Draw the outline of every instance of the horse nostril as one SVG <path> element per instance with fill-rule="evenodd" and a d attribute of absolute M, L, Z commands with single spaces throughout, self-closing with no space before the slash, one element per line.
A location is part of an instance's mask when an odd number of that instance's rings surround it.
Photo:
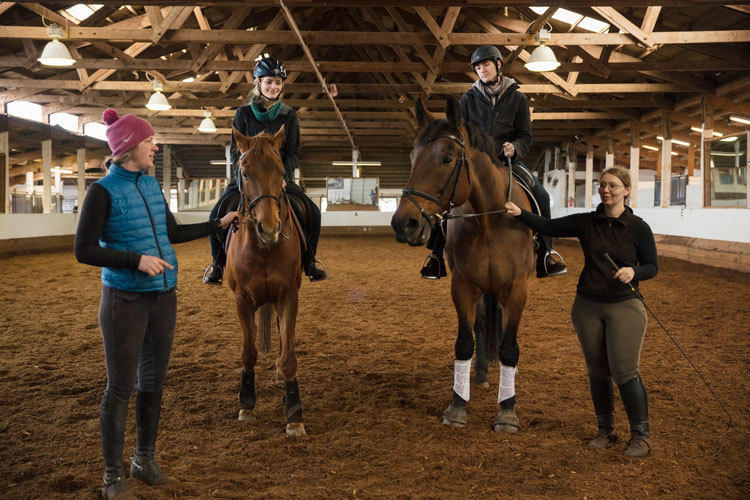
<path fill-rule="evenodd" d="M 417 219 L 413 218 L 409 218 L 404 224 L 404 230 L 407 232 L 411 232 L 417 229 L 419 225 L 419 221 Z"/>
<path fill-rule="evenodd" d="M 263 229 L 262 224 L 259 220 L 257 223 L 257 230 L 259 234 L 263 234 Z"/>

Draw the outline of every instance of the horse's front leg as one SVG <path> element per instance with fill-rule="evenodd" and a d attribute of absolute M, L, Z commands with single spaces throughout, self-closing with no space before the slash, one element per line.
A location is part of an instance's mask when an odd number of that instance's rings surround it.
<path fill-rule="evenodd" d="M 284 405 L 287 422 L 286 427 L 286 434 L 293 436 L 302 436 L 306 434 L 302 418 L 302 408 L 298 382 L 296 378 L 297 360 L 294 351 L 294 339 L 298 306 L 298 290 L 294 289 L 281 301 L 276 303 L 276 309 L 279 320 L 280 344 L 280 354 L 276 364 L 277 368 L 277 373 L 281 373 L 284 379 Z"/>
<path fill-rule="evenodd" d="M 466 404 L 470 398 L 470 385 L 471 361 L 474 350 L 473 328 L 476 306 L 482 291 L 475 284 L 459 279 L 454 274 L 451 285 L 451 292 L 458 319 L 458 331 L 455 346 L 454 378 L 452 402 L 443 414 L 443 423 L 455 426 L 464 426 L 467 420 L 466 411 Z"/>
<path fill-rule="evenodd" d="M 513 281 L 512 287 L 506 298 L 498 294 L 498 300 L 503 303 L 507 318 L 507 325 L 504 331 L 499 348 L 500 368 L 500 374 L 498 394 L 498 402 L 500 408 L 493 425 L 493 431 L 498 432 L 516 433 L 519 429 L 519 420 L 514 409 L 515 403 L 515 378 L 516 368 L 519 357 L 519 347 L 517 341 L 518 329 L 527 298 L 527 278 L 523 276 Z"/>
<path fill-rule="evenodd" d="M 242 357 L 243 367 L 239 392 L 240 408 L 238 419 L 244 421 L 254 421 L 255 417 L 253 412 L 256 401 L 255 378 L 254 367 L 257 361 L 257 350 L 255 345 L 256 333 L 255 318 L 256 306 L 241 288 L 238 288 L 235 293 L 236 305 L 241 327 L 243 331 L 243 344 Z"/>

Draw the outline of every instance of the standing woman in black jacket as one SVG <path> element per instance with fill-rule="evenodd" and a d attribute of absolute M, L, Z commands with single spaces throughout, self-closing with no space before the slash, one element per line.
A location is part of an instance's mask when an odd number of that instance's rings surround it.
<path fill-rule="evenodd" d="M 587 445 L 593 449 L 607 447 L 619 441 L 614 425 L 614 400 L 612 378 L 617 385 L 629 419 L 631 435 L 625 454 L 634 457 L 645 457 L 651 450 L 646 392 L 639 371 L 639 359 L 647 322 L 646 313 L 643 305 L 627 284 L 638 290 L 638 282 L 654 277 L 658 270 L 657 252 L 652 232 L 647 223 L 635 215 L 625 203 L 630 193 L 631 186 L 629 172 L 620 166 L 605 170 L 600 178 L 599 191 L 602 201 L 594 212 L 576 214 L 556 219 L 541 217 L 521 209 L 511 202 L 505 205 L 508 212 L 532 229 L 550 236 L 563 237 L 576 237 L 580 240 L 585 259 L 584 267 L 579 278 L 571 316 L 587 365 L 591 394 L 598 424 L 598 435 Z M 612 258 L 619 269 L 614 271 L 605 254 Z"/>
<path fill-rule="evenodd" d="M 460 102 L 461 118 L 476 125 L 492 137 L 496 144 L 499 158 L 493 159 L 498 165 L 506 165 L 508 160 L 512 161 L 514 173 L 525 180 L 531 186 L 531 191 L 539 206 L 542 217 L 550 217 L 550 197 L 539 181 L 530 171 L 522 161 L 532 145 L 532 137 L 529 102 L 527 97 L 519 91 L 519 87 L 515 80 L 502 74 L 503 59 L 500 51 L 493 45 L 485 45 L 477 48 L 471 56 L 471 69 L 478 77 L 471 89 L 462 95 Z M 548 237 L 540 235 L 537 256 L 537 278 L 560 275 L 566 272 L 565 264 L 553 256 L 560 257 L 553 249 Z M 441 231 L 433 231 L 427 246 L 432 251 L 421 271 L 422 278 L 437 279 L 446 275 L 443 254 L 445 239 Z"/>
<path fill-rule="evenodd" d="M 313 282 L 327 279 L 327 273 L 318 263 L 315 258 L 321 228 L 321 212 L 317 206 L 294 181 L 294 171 L 299 162 L 300 152 L 300 142 L 299 123 L 295 110 L 281 101 L 280 97 L 287 74 L 282 62 L 272 57 L 265 57 L 256 64 L 253 74 L 255 80 L 249 105 L 239 107 L 234 115 L 233 126 L 243 135 L 252 137 L 264 131 L 270 134 L 276 133 L 284 125 L 284 141 L 279 152 L 285 169 L 284 179 L 286 192 L 300 199 L 305 203 L 308 215 L 312 218 L 313 233 L 310 238 L 308 251 L 303 257 L 304 272 Z M 209 236 L 213 262 L 204 272 L 203 283 L 211 285 L 221 285 L 226 258 L 226 254 L 223 245 L 226 232 Z M 210 217 L 216 218 L 223 204 L 232 195 L 239 192 L 237 175 L 235 175 L 212 210 Z M 240 155 L 232 133 L 230 145 L 232 166 L 235 166 Z"/>

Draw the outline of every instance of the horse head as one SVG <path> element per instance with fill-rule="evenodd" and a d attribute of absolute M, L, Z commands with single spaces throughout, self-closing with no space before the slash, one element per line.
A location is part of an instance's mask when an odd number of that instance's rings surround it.
<path fill-rule="evenodd" d="M 253 137 L 246 137 L 233 127 L 233 133 L 240 152 L 238 180 L 240 189 L 243 196 L 244 209 L 249 219 L 254 225 L 261 246 L 268 246 L 278 243 L 282 227 L 282 216 L 281 208 L 283 192 L 283 180 L 284 168 L 279 151 L 284 139 L 284 126 L 273 135 L 263 132 Z"/>
<path fill-rule="evenodd" d="M 466 132 L 461 123 L 459 103 L 453 96 L 449 96 L 446 105 L 446 120 L 434 118 L 424 107 L 420 98 L 416 103 L 416 115 L 421 128 L 410 154 L 411 164 L 411 173 L 399 204 L 391 222 L 398 242 L 407 243 L 412 246 L 420 246 L 424 244 L 429 233 L 428 228 L 436 229 L 445 212 L 466 202 L 470 194 L 471 189 L 468 172 Z"/>

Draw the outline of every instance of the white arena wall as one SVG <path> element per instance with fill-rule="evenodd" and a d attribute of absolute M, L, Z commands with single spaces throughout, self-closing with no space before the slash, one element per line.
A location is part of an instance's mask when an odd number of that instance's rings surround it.
<path fill-rule="evenodd" d="M 648 222 L 655 234 L 660 255 L 679 258 L 693 262 L 750 272 L 750 209 L 695 209 L 674 207 L 669 209 L 655 208 L 636 209 L 636 213 Z M 78 214 L 0 214 L 0 255 L 5 255 L 64 248 L 72 248 L 73 240 L 78 221 Z M 390 221 L 392 213 L 368 211 L 356 212 L 330 211 L 322 214 L 323 234 L 391 234 Z M 203 222 L 208 219 L 208 212 L 184 212 L 175 215 L 179 223 Z M 555 208 L 552 216 L 557 217 L 587 211 L 582 208 Z"/>

